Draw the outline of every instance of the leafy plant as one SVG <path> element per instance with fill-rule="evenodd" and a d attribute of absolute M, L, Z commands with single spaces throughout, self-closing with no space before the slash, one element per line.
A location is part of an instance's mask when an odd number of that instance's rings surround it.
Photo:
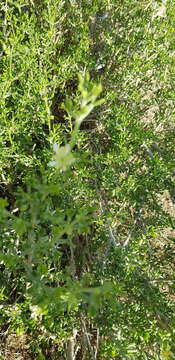
<path fill-rule="evenodd" d="M 163 3 L 137 0 L 115 1 L 82 1 L 78 4 L 74 1 L 47 0 L 41 1 L 3 1 L 0 12 L 0 77 L 1 81 L 0 100 L 1 121 L 0 128 L 0 178 L 1 215 L 0 219 L 1 249 L 0 255 L 1 281 L 0 302 L 2 345 L 2 358 L 9 358 L 10 350 L 13 346 L 13 335 L 23 356 L 30 354 L 35 358 L 45 358 L 152 359 L 173 358 L 174 352 L 174 141 L 174 2 L 170 0 Z M 105 101 L 97 99 L 102 89 Z M 25 340 L 28 351 L 21 345 Z M 77 82 L 77 71 L 81 74 Z"/>

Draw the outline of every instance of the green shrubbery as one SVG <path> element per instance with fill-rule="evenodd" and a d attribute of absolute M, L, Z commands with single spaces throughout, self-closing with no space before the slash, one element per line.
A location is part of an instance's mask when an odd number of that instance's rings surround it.
<path fill-rule="evenodd" d="M 0 324 L 2 340 L 1 359 L 15 358 L 12 337 L 17 342 L 16 353 L 36 359 L 173 359 L 175 355 L 174 340 L 174 187 L 174 28 L 174 5 L 171 0 L 165 3 L 132 0 L 122 1 L 82 1 L 32 0 L 26 3 L 22 0 L 14 1 L 2 1 L 0 13 L 0 73 L 1 79 L 0 102 L 1 119 L 0 126 L 0 167 L 1 171 L 0 190 L 0 266 L 1 270 L 0 297 Z M 102 100 L 98 98 L 103 87 Z"/>

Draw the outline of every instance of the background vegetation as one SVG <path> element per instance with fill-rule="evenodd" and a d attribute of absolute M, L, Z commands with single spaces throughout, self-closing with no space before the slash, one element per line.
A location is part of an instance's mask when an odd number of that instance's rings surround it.
<path fill-rule="evenodd" d="M 175 43 L 174 23 L 175 19 L 175 5 L 173 0 L 152 1 L 144 0 L 78 0 L 1 0 L 0 17 L 0 75 L 1 79 L 0 98 L 0 198 L 0 334 L 1 338 L 0 359 L 55 359 L 80 360 L 91 359 L 141 359 L 162 360 L 175 358 L 175 319 L 174 256 L 175 252 L 174 207 L 175 192 L 174 187 L 175 166 L 174 159 Z"/>

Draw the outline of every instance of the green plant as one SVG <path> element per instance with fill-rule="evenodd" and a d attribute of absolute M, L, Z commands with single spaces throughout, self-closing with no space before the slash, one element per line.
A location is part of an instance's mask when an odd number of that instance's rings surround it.
<path fill-rule="evenodd" d="M 115 358 L 138 359 L 154 359 L 173 358 L 174 352 L 174 183 L 174 3 L 170 0 L 164 3 L 132 0 L 120 1 L 108 0 L 76 3 L 76 1 L 44 0 L 34 0 L 27 3 L 22 0 L 2 1 L 0 32 L 0 77 L 1 81 L 0 100 L 1 121 L 0 128 L 0 165 L 1 175 L 0 186 L 1 206 L 0 230 L 1 242 L 1 325 L 1 333 L 7 345 L 10 334 L 16 332 L 18 337 L 25 337 L 32 357 L 51 358 L 71 357 L 108 359 Z M 96 98 L 101 88 L 94 83 L 102 83 L 105 101 L 97 108 Z M 84 75 L 77 81 L 77 72 L 84 73 L 88 70 L 93 83 Z M 2 350 L 2 356 L 6 360 L 6 350 Z"/>

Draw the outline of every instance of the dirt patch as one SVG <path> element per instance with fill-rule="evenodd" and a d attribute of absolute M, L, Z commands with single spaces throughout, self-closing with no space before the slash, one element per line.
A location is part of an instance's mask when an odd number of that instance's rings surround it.
<path fill-rule="evenodd" d="M 4 344 L 2 342 L 0 349 L 0 359 L 5 360 L 33 360 L 33 359 L 29 353 L 28 354 L 29 344 L 27 343 L 27 339 L 26 335 L 22 335 L 18 336 L 14 334 L 10 334 L 7 338 Z"/>

